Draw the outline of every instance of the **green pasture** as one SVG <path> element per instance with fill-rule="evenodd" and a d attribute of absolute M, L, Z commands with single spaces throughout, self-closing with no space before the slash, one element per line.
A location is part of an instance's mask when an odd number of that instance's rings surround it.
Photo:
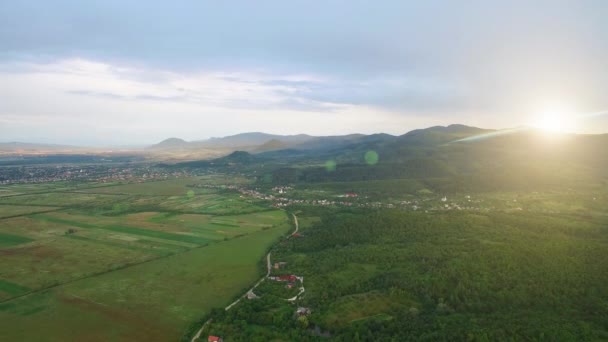
<path fill-rule="evenodd" d="M 99 194 L 77 193 L 47 192 L 49 193 L 44 193 L 28 195 L 24 195 L 4 197 L 0 197 L 0 205 L 5 204 L 10 204 L 26 206 L 28 205 L 39 206 L 64 207 L 97 207 L 108 206 L 122 200 L 127 200 L 126 196 L 122 196 Z"/>
<path fill-rule="evenodd" d="M 26 243 L 33 241 L 32 239 L 25 237 L 17 235 L 2 233 L 0 231 L 0 247 L 4 247 L 18 245 Z"/>
<path fill-rule="evenodd" d="M 78 281 L 43 292 L 0 304 L 0 320 L 3 327 L 0 331 L 0 340 L 24 340 L 41 339 L 40 331 L 44 331 L 49 340 L 114 340 L 118 341 L 143 340 L 165 341 L 178 339 L 189 324 L 214 308 L 226 305 L 261 276 L 259 264 L 269 246 L 290 229 L 286 223 L 273 228 L 261 231 L 239 238 L 215 244 Z"/>
<path fill-rule="evenodd" d="M 2 189 L 0 199 L 0 340 L 48 340 L 52 341 L 83 340 L 90 341 L 177 340 L 187 326 L 213 308 L 224 306 L 260 277 L 260 263 L 269 247 L 292 228 L 284 211 L 276 210 L 241 197 L 238 193 L 206 188 L 201 185 L 219 186 L 230 179 L 220 176 L 207 176 L 176 179 L 164 181 L 103 186 L 89 183 L 61 183 L 24 185 Z M 248 181 L 239 178 L 224 184 L 241 184 Z"/>
<path fill-rule="evenodd" d="M 58 207 L 46 206 L 32 206 L 10 205 L 0 205 L 0 218 L 12 217 L 27 214 L 50 211 L 59 209 Z"/>

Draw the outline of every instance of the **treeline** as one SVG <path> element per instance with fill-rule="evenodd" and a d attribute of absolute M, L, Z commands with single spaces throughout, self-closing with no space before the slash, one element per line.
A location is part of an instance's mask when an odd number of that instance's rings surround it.
<path fill-rule="evenodd" d="M 283 184 L 325 182 L 334 182 L 338 181 L 343 182 L 362 181 L 405 178 L 442 177 L 450 175 L 446 165 L 439 161 L 430 159 L 418 158 L 402 164 L 379 164 L 375 165 L 359 164 L 338 164 L 335 169 L 328 169 L 324 167 L 290 168 L 286 167 L 276 169 L 272 173 L 272 182 L 276 184 Z"/>

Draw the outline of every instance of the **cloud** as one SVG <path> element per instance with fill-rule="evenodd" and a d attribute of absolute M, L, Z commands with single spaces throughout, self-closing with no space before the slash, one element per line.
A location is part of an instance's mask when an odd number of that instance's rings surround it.
<path fill-rule="evenodd" d="M 333 107 L 331 103 L 312 100 L 299 96 L 302 92 L 298 90 L 298 81 L 290 81 L 299 77 L 292 75 L 271 75 L 248 72 L 194 71 L 183 73 L 156 69 L 128 67 L 81 59 L 69 59 L 47 64 L 30 64 L 27 70 L 22 69 L 16 74 L 36 81 L 52 79 L 56 90 L 63 91 L 67 94 L 128 101 L 162 101 L 197 104 L 224 108 L 277 109 L 301 109 L 305 106 L 319 110 L 323 109 L 328 110 Z"/>
<path fill-rule="evenodd" d="M 325 90 L 349 86 L 347 81 L 302 74 L 275 74 L 257 71 L 194 71 L 181 73 L 168 70 L 118 65 L 82 59 L 69 59 L 46 63 L 23 63 L 11 68 L 0 66 L 0 91 L 5 99 L 0 103 L 0 132 L 5 140 L 60 140 L 65 143 L 151 143 L 169 136 L 180 136 L 190 140 L 254 130 L 281 133 L 341 134 L 353 131 L 365 132 L 391 131 L 386 124 L 391 124 L 394 133 L 402 133 L 408 128 L 396 129 L 393 123 L 409 121 L 379 107 L 359 100 L 356 104 L 346 97 L 324 98 L 320 95 Z"/>
<path fill-rule="evenodd" d="M 608 69 L 603 66 L 608 58 L 608 7 L 605 1 L 517 0 L 501 3 L 484 1 L 456 2 L 436 1 L 412 2 L 391 0 L 376 4 L 340 0 L 325 2 L 294 1 L 218 2 L 183 1 L 171 2 L 109 0 L 84 6 L 77 2 L 60 0 L 51 2 L 7 1 L 0 3 L 0 115 L 54 118 L 49 130 L 64 130 L 67 136 L 76 136 L 63 129 L 73 122 L 97 122 L 89 130 L 100 133 L 95 140 L 114 139 L 152 140 L 169 135 L 198 138 L 254 130 L 296 131 L 319 134 L 342 127 L 340 133 L 376 129 L 394 133 L 435 124 L 461 123 L 498 128 L 524 124 L 540 102 L 564 101 L 582 113 L 608 109 L 604 88 L 608 81 Z M 0 127 L 3 137 L 17 132 L 5 124 Z M 345 122 L 335 127 L 325 123 L 340 117 Z"/>
<path fill-rule="evenodd" d="M 67 94 L 128 101 L 161 101 L 187 103 L 237 109 L 314 111 L 327 111 L 338 110 L 345 106 L 360 105 L 397 110 L 423 110 L 453 103 L 461 90 L 439 80 L 386 78 L 368 80 L 331 78 L 298 74 L 274 74 L 266 72 L 234 71 L 193 71 L 180 73 L 166 70 L 113 65 L 106 63 L 81 59 L 67 59 L 45 64 L 32 64 L 20 65 L 17 72 L 6 72 L 38 83 L 53 79 L 49 87 Z"/>

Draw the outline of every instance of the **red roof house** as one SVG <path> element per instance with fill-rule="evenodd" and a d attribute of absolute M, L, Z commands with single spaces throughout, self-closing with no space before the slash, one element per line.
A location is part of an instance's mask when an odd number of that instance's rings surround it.
<path fill-rule="evenodd" d="M 210 335 L 208 338 L 208 342 L 223 342 L 223 339 L 221 337 L 215 336 Z"/>
<path fill-rule="evenodd" d="M 280 281 L 296 282 L 297 281 L 297 277 L 294 275 L 281 275 L 277 277 L 277 280 Z"/>

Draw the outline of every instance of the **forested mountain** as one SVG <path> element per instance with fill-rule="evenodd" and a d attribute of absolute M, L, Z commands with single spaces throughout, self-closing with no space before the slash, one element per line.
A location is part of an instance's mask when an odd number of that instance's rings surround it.
<path fill-rule="evenodd" d="M 256 163 L 265 164 L 264 170 L 275 164 L 271 180 L 278 184 L 309 182 L 330 182 L 413 178 L 426 180 L 430 187 L 445 191 L 518 189 L 535 188 L 600 181 L 606 174 L 601 171 L 608 167 L 608 135 L 549 134 L 531 129 L 519 129 L 504 131 L 487 130 L 460 125 L 453 125 L 445 127 L 434 127 L 410 132 L 398 137 L 382 134 L 362 136 L 328 137 L 314 140 L 285 149 L 250 155 L 237 163 L 220 159 L 214 162 L 200 164 L 226 167 L 246 164 L 253 168 Z M 372 152 L 376 159 L 370 164 L 365 155 Z M 326 163 L 335 164 L 329 171 Z M 190 163 L 182 166 L 193 166 L 198 164 Z"/>

